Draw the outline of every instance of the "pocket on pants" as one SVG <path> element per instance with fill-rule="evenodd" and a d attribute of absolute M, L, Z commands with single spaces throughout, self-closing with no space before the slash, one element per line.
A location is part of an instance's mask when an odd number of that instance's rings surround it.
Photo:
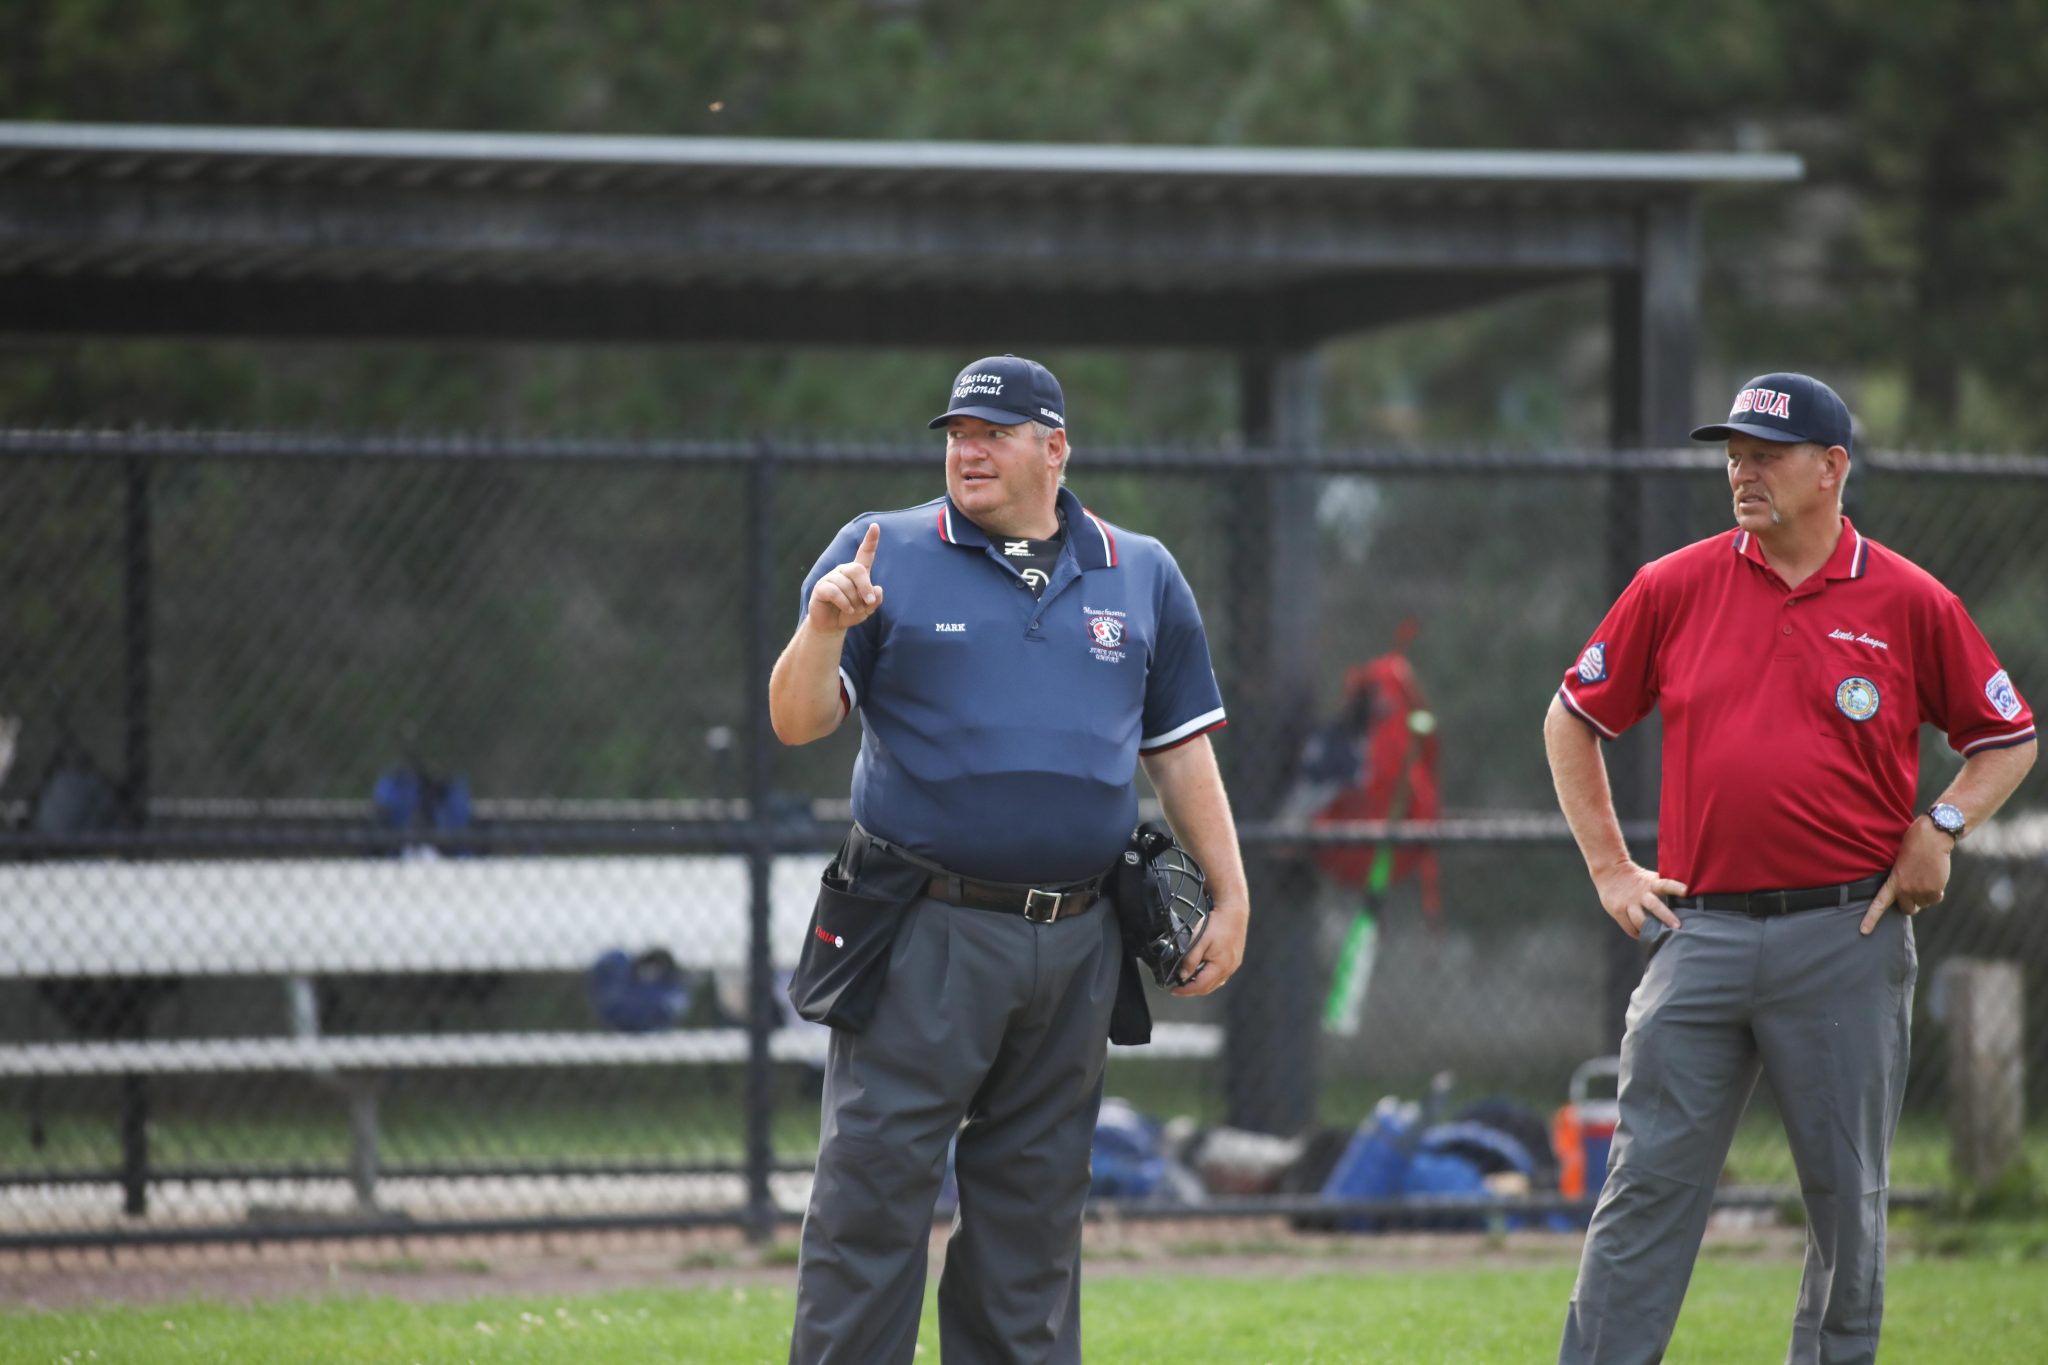
<path fill-rule="evenodd" d="M 1669 939 L 1673 932 L 1663 921 L 1652 916 L 1646 916 L 1638 934 L 1638 942 L 1646 964 Z"/>
<path fill-rule="evenodd" d="M 1918 956 L 1913 917 L 1898 915 L 1901 922 L 1899 930 L 1900 941 L 1894 955 L 1892 969 L 1893 986 L 1903 995 L 1910 996 L 1915 986 L 1918 972 Z"/>
<path fill-rule="evenodd" d="M 836 864 L 821 877 L 820 891 L 788 990 L 790 1001 L 801 1018 L 853 1033 L 861 1032 L 869 1024 L 887 976 L 891 948 L 914 900 L 857 894 L 848 882 L 838 876 Z"/>

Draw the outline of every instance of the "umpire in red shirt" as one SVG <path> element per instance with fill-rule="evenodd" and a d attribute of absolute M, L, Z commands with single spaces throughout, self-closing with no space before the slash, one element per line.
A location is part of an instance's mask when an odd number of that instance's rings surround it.
<path fill-rule="evenodd" d="M 2035 760 L 2034 717 L 1956 596 L 1912 562 L 1863 536 L 1840 510 L 1853 453 L 1850 414 L 1834 391 L 1807 375 L 1774 372 L 1744 385 L 1726 422 L 1698 428 L 1693 439 L 1725 443 L 1736 527 L 1645 565 L 1605 617 L 1566 676 L 1545 720 L 1545 745 L 1558 795 L 1607 915 L 1644 946 L 1647 966 L 1626 1012 L 1616 1137 L 1565 1322 L 1560 1362 L 1660 1361 L 1673 1331 L 1728 1147 L 1760 1073 L 1785 1123 L 1808 1219 L 1808 1250 L 1787 1359 L 1797 1365 L 1874 1360 L 1881 1324 L 1889 1150 L 1901 1109 L 1917 958 L 1909 917 L 1943 899 L 1953 846 L 1999 809 Z M 1599 746 L 1657 708 L 1664 724 L 1657 866 L 1633 862 L 1618 826 Z M 1916 809 L 1918 729 L 1933 723 L 1966 761 L 1934 803 Z"/>

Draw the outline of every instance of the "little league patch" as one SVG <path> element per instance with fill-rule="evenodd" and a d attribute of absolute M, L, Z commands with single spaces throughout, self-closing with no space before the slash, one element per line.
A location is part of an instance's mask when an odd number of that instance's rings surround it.
<path fill-rule="evenodd" d="M 1874 682 L 1862 676 L 1852 676 L 1842 680 L 1836 688 L 1835 703 L 1842 712 L 1853 720 L 1860 722 L 1868 721 L 1879 711 L 1880 695 Z"/>

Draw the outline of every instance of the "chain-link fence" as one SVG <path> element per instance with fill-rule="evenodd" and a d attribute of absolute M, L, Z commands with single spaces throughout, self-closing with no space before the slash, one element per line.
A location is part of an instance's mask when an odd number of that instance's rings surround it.
<path fill-rule="evenodd" d="M 800 580 L 837 528 L 864 510 L 921 503 L 942 487 L 934 448 L 0 432 L 0 805 L 0 1242 L 736 1220 L 759 1231 L 799 1210 L 816 1131 L 821 1033 L 790 1018 L 776 983 L 799 949 L 818 867 L 843 830 L 852 735 L 789 751 L 768 734 L 762 680 L 797 618 Z M 1564 668 L 1638 562 L 1728 524 L 1716 455 L 1081 450 L 1072 481 L 1098 514 L 1166 540 L 1201 601 L 1233 725 L 1217 737 L 1256 882 L 1252 955 L 1231 988 L 1199 1002 L 1154 997 L 1161 1043 L 1112 1056 L 1109 1092 L 1202 1133 L 1344 1134 L 1386 1093 L 1419 1096 L 1445 1071 L 1454 1103 L 1496 1098 L 1543 1127 L 1580 1062 L 1611 1052 L 1636 958 L 1599 911 L 1551 796 L 1539 724 Z M 2048 676 L 2038 618 L 2048 581 L 2048 461 L 1890 456 L 1860 462 L 1851 515 L 1961 593 L 2024 692 Z M 2026 1060 L 2048 1062 L 2048 822 L 2034 778 L 2004 820 L 1963 846 L 1949 903 L 1922 919 L 1916 1050 L 1895 1184 L 1946 1181 L 1951 961 L 1988 958 L 2020 965 Z M 1655 741 L 1646 733 L 1609 748 L 1619 802 L 1639 848 L 1652 839 Z M 1789 1184 L 1790 1162 L 1766 1112 L 1740 1138 L 1728 1179 L 1751 1187 Z M 1381 779 L 1325 761 L 1391 713 L 1403 726 Z M 1923 794 L 1957 763 L 1930 734 Z"/>

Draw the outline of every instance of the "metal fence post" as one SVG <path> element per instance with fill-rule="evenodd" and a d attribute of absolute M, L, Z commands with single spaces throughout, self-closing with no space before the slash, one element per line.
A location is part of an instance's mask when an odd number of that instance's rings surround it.
<path fill-rule="evenodd" d="M 1246 441 L 1272 449 L 1274 462 L 1241 477 L 1241 490 L 1224 513 L 1236 526 L 1231 539 L 1241 546 L 1229 604 L 1231 743 L 1231 798 L 1242 822 L 1271 820 L 1285 800 L 1314 706 L 1316 478 L 1288 465 L 1289 456 L 1313 451 L 1320 437 L 1320 353 L 1313 349 L 1248 351 L 1240 364 Z M 1298 852 L 1279 853 L 1247 849 L 1253 916 L 1244 964 L 1225 995 L 1224 1079 L 1229 1123 L 1250 1130 L 1293 1136 L 1314 1125 L 1318 1107 L 1318 991 L 1308 984 L 1316 977 L 1316 872 Z"/>
<path fill-rule="evenodd" d="M 150 731 L 153 593 L 151 479 L 148 459 L 133 456 L 124 462 L 125 494 L 123 549 L 124 774 L 120 790 L 127 822 L 138 828 L 145 823 L 150 789 Z"/>
<path fill-rule="evenodd" d="M 772 783 L 774 737 L 769 713 L 767 687 L 772 661 L 771 585 L 774 577 L 770 511 L 775 475 L 772 452 L 761 447 L 747 464 L 747 526 L 749 577 L 747 590 L 748 844 L 750 903 L 747 987 L 748 1054 L 746 1124 L 747 1236 L 758 1244 L 773 1238 L 775 1214 L 769 1182 L 773 1161 L 774 1096 L 770 1038 L 777 1025 L 771 952 L 770 880 L 775 843 Z"/>
<path fill-rule="evenodd" d="M 147 458 L 131 457 L 124 462 L 123 582 L 124 764 L 119 796 L 125 823 L 138 830 L 146 824 L 150 782 L 150 709 L 152 593 L 151 475 Z M 131 1217 L 146 1216 L 148 1199 L 149 1080 L 143 1075 L 130 1074 L 123 1076 L 121 1132 L 123 1209 Z M 129 988 L 137 992 L 123 1032 L 139 1039 L 147 1035 L 150 987 L 136 982 Z"/>
<path fill-rule="evenodd" d="M 1610 442 L 1620 448 L 1683 445 L 1689 430 L 1697 346 L 1699 231 L 1696 208 L 1690 199 L 1675 197 L 1643 205 L 1637 217 L 1637 267 L 1612 277 L 1610 299 Z M 1618 597 L 1644 562 L 1678 547 L 1682 537 L 1667 501 L 1657 495 L 1658 479 L 1645 471 L 1610 475 L 1607 548 L 1610 596 Z M 1617 814 L 1624 823 L 1653 820 L 1658 807 L 1659 760 L 1656 725 L 1643 725 L 1609 747 L 1610 785 Z M 1620 933 L 1606 936 L 1604 1027 L 1606 1045 L 1617 1050 L 1624 1030 L 1627 1003 L 1643 967 L 1635 943 Z M 1655 866 L 1656 844 L 1640 840 L 1630 853 L 1640 862 Z"/>

